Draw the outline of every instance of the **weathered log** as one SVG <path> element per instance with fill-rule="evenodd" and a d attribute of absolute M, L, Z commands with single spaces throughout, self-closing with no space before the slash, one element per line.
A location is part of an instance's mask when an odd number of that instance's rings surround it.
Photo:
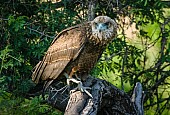
<path fill-rule="evenodd" d="M 91 90 L 88 91 L 92 94 L 93 98 L 89 96 L 84 92 L 76 91 L 71 93 L 62 86 L 66 85 L 61 82 L 55 83 L 50 87 L 49 92 L 48 102 L 56 108 L 66 113 L 64 114 L 67 115 L 143 115 L 143 98 L 142 87 L 140 83 L 137 83 L 132 98 L 123 91 L 117 88 L 108 82 L 104 80 L 93 78 L 90 75 L 89 77 L 84 83 L 83 81 L 83 86 L 87 87 L 91 87 Z M 63 87 L 62 89 L 60 88 Z"/>

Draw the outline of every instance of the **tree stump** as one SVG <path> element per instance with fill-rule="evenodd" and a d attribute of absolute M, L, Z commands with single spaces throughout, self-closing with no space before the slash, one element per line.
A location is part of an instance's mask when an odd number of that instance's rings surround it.
<path fill-rule="evenodd" d="M 92 94 L 93 98 L 92 98 L 85 93 L 77 90 L 77 91 L 70 93 L 69 92 L 64 86 L 66 84 L 64 84 L 60 81 L 54 83 L 50 86 L 48 94 L 48 103 L 52 105 L 56 108 L 66 113 L 63 115 L 142 115 L 144 114 L 143 107 L 143 101 L 144 97 L 142 89 L 142 85 L 140 83 L 136 83 L 132 97 L 132 98 L 123 91 L 117 88 L 108 82 L 104 80 L 99 79 L 89 76 L 87 80 L 83 82 L 83 86 L 87 87 L 91 87 L 91 90 L 88 91 Z"/>

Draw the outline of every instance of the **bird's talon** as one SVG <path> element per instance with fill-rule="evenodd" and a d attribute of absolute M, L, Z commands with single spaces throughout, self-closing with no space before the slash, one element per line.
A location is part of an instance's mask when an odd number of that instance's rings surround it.
<path fill-rule="evenodd" d="M 92 98 L 93 98 L 91 94 L 90 95 L 89 91 L 86 91 L 92 89 L 89 87 L 85 87 L 81 85 L 83 84 L 79 84 L 78 87 L 78 88 L 81 92 L 85 92 L 86 94 Z"/>
<path fill-rule="evenodd" d="M 83 92 L 84 92 L 84 89 L 81 88 L 80 91 Z"/>
<path fill-rule="evenodd" d="M 92 98 L 94 97 L 86 90 L 85 89 L 86 94 Z"/>

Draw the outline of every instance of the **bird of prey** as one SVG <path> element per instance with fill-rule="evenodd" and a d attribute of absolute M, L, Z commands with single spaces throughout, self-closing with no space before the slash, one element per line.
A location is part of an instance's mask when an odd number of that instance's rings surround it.
<path fill-rule="evenodd" d="M 61 77 L 69 75 L 68 76 L 68 80 L 75 82 L 82 85 L 78 88 L 83 90 L 83 87 L 81 81 L 82 81 L 86 80 L 88 75 L 90 71 L 94 66 L 100 57 L 107 44 L 113 40 L 116 35 L 117 31 L 117 25 L 115 21 L 109 17 L 107 16 L 99 16 L 94 19 L 94 20 L 77 25 L 66 29 L 60 32 L 53 41 L 50 46 L 42 60 L 36 65 L 34 71 L 32 75 L 32 79 L 35 83 L 39 83 L 41 80 L 46 81 L 45 85 L 45 89 L 46 88 L 55 80 Z"/>

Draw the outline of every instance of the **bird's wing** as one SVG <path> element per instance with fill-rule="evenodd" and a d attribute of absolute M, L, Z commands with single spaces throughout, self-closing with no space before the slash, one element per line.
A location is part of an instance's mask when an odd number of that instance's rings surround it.
<path fill-rule="evenodd" d="M 85 30 L 84 30 L 83 26 L 77 26 L 64 30 L 60 33 L 58 35 L 53 41 L 51 45 L 47 51 L 42 61 L 39 62 L 35 67 L 34 71 L 32 75 L 32 80 L 36 83 L 38 83 L 40 79 L 43 80 L 53 80 L 55 79 L 61 74 L 68 64 L 70 62 L 77 58 L 83 48 L 86 41 L 86 35 L 83 35 Z"/>

